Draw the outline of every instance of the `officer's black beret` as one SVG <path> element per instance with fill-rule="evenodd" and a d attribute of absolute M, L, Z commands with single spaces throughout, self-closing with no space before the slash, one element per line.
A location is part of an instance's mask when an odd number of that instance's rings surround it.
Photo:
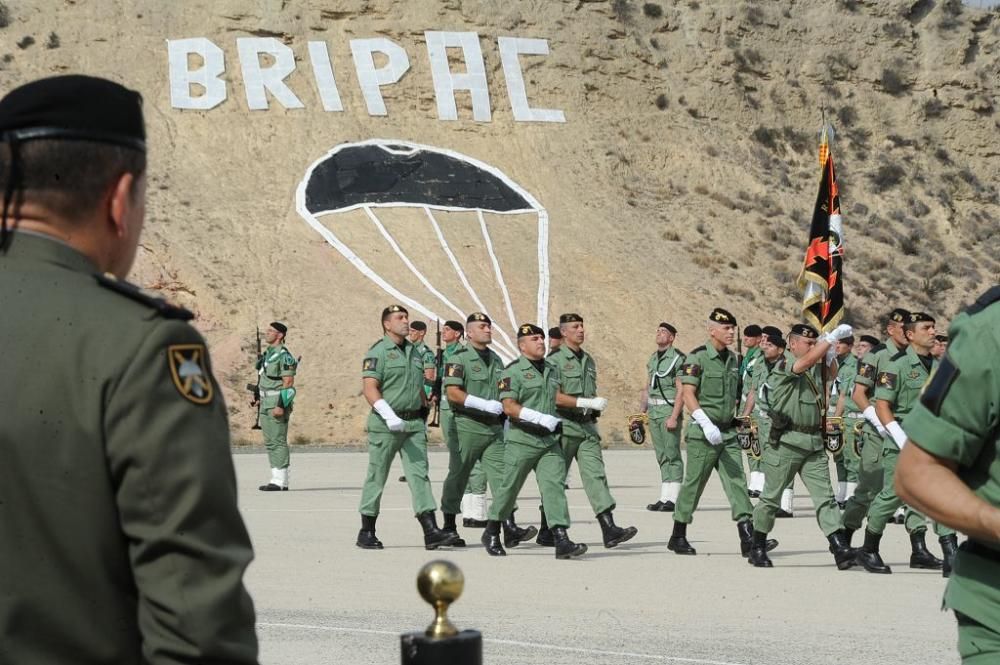
<path fill-rule="evenodd" d="M 538 335 L 544 336 L 545 332 L 543 329 L 533 324 L 523 324 L 519 327 L 517 335 L 518 339 L 529 336 Z"/>
<path fill-rule="evenodd" d="M 900 308 L 895 308 L 888 314 L 889 321 L 899 323 L 904 323 L 909 320 L 910 312 L 907 310 Z"/>
<path fill-rule="evenodd" d="M 731 313 L 724 309 L 716 307 L 709 315 L 709 320 L 716 323 L 732 325 L 737 325 L 737 320 Z"/>
<path fill-rule="evenodd" d="M 391 314 L 401 312 L 408 315 L 408 310 L 400 305 L 391 305 L 383 309 L 381 317 L 384 322 Z"/>
<path fill-rule="evenodd" d="M 492 324 L 491 320 L 485 313 L 479 312 L 474 312 L 468 315 L 466 323 L 479 322 L 484 322 Z"/>
<path fill-rule="evenodd" d="M 409 324 L 410 330 L 427 331 L 427 324 L 422 321 L 415 321 Z"/>
<path fill-rule="evenodd" d="M 791 326 L 790 334 L 797 335 L 804 338 L 813 339 L 818 338 L 818 331 L 811 325 L 803 323 L 798 323 Z"/>
<path fill-rule="evenodd" d="M 744 328 L 743 335 L 747 337 L 760 337 L 763 333 L 762 328 L 756 324 L 751 324 Z"/>
<path fill-rule="evenodd" d="M 672 334 L 677 335 L 677 330 L 674 326 L 669 323 L 665 322 L 661 322 L 658 327 L 663 328 L 667 330 Z"/>
<path fill-rule="evenodd" d="M 443 325 L 455 331 L 460 333 L 464 333 L 464 325 L 458 321 L 452 320 L 446 320 Z"/>
<path fill-rule="evenodd" d="M 935 319 L 930 315 L 924 312 L 911 312 L 907 321 L 909 323 L 913 324 L 921 322 L 925 322 L 936 323 Z"/>
<path fill-rule="evenodd" d="M 0 135 L 18 142 L 35 139 L 87 140 L 113 144 L 144 151 L 146 147 L 141 95 L 109 80 L 81 75 L 64 75 L 36 80 L 11 90 L 0 102 Z"/>
<path fill-rule="evenodd" d="M 560 328 L 557 326 L 550 328 L 548 332 L 548 337 L 551 339 L 562 339 L 562 334 Z"/>
<path fill-rule="evenodd" d="M 873 336 L 869 335 L 861 335 L 859 339 L 863 342 L 867 343 L 874 347 L 880 344 L 879 339 Z"/>
<path fill-rule="evenodd" d="M 579 322 L 583 322 L 583 318 L 579 314 L 573 313 L 567 313 L 560 315 L 559 320 L 560 325 L 568 323 Z"/>
<path fill-rule="evenodd" d="M 762 335 L 772 344 L 784 348 L 786 345 L 782 331 L 778 328 L 773 326 L 764 326 L 761 331 Z"/>
<path fill-rule="evenodd" d="M 276 330 L 282 334 L 287 334 L 288 329 L 286 325 L 280 322 L 275 321 L 269 324 L 272 328 Z"/>

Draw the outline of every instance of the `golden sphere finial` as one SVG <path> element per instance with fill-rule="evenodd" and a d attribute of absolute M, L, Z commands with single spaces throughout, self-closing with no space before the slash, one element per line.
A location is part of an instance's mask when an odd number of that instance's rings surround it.
<path fill-rule="evenodd" d="M 417 587 L 421 597 L 435 609 L 435 620 L 430 624 L 425 632 L 427 636 L 436 639 L 458 635 L 458 630 L 450 621 L 447 616 L 447 608 L 460 597 L 464 587 L 464 575 L 458 567 L 449 561 L 439 560 L 434 560 L 423 566 L 417 575 Z"/>

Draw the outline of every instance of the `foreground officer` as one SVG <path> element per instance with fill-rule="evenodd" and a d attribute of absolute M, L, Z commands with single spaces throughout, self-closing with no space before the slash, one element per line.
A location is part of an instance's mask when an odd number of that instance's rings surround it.
<path fill-rule="evenodd" d="M 648 415 L 650 432 L 661 478 L 661 491 L 659 501 L 646 506 L 649 511 L 670 512 L 674 511 L 684 472 L 683 461 L 680 449 L 680 438 L 683 401 L 680 397 L 681 390 L 680 369 L 686 356 L 672 347 L 678 330 L 669 323 L 660 322 L 655 334 L 656 349 L 647 362 L 647 375 L 641 398 L 641 410 Z"/>
<path fill-rule="evenodd" d="M 519 326 L 517 338 L 520 357 L 503 370 L 499 384 L 499 396 L 510 425 L 506 435 L 504 463 L 506 475 L 489 511 L 489 520 L 481 540 L 490 556 L 506 555 L 499 538 L 501 521 L 511 517 L 517 496 L 530 471 L 535 471 L 543 508 L 549 524 L 557 559 L 566 559 L 582 555 L 587 551 L 587 545 L 573 543 L 566 533 L 570 520 L 563 482 L 566 471 L 565 459 L 559 446 L 560 420 L 555 416 L 559 379 L 557 369 L 545 361 L 545 331 L 532 323 Z"/>
<path fill-rule="evenodd" d="M 782 491 L 798 473 L 809 492 L 816 510 L 817 522 L 830 544 L 838 569 L 845 570 L 854 565 L 854 551 L 850 549 L 840 525 L 840 516 L 834 498 L 821 426 L 825 401 L 819 363 L 826 359 L 832 371 L 836 372 L 836 362 L 832 352 L 837 341 L 852 334 L 850 326 L 840 325 L 817 342 L 818 332 L 808 324 L 795 324 L 791 329 L 788 340 L 789 350 L 775 364 L 769 375 L 771 428 L 770 443 L 764 450 L 765 487 L 754 513 L 753 545 L 747 562 L 757 567 L 773 567 L 767 553 L 767 534 L 773 526 Z"/>
<path fill-rule="evenodd" d="M 568 313 L 560 316 L 560 327 L 563 337 L 563 343 L 557 353 L 550 355 L 547 362 L 557 368 L 560 388 L 556 399 L 557 414 L 562 420 L 561 445 L 568 469 L 574 459 L 577 461 L 584 489 L 601 528 L 604 546 L 612 548 L 633 538 L 638 533 L 635 527 L 621 528 L 614 523 L 613 514 L 616 504 L 609 488 L 602 454 L 601 439 L 596 423 L 600 413 L 607 408 L 607 399 L 597 396 L 597 373 L 595 360 L 581 347 L 585 340 L 584 322 L 580 314 Z"/>
<path fill-rule="evenodd" d="M 950 331 L 952 342 L 933 377 L 904 424 L 909 441 L 900 455 L 895 477 L 896 487 L 902 500 L 936 520 L 970 536 L 955 555 L 954 569 L 944 595 L 944 604 L 954 611 L 958 624 L 958 649 L 965 665 L 990 665 L 1000 661 L 1000 483 L 1000 467 L 996 459 L 1000 436 L 1000 300 L 1000 287 L 994 287 L 953 321 Z"/>
<path fill-rule="evenodd" d="M 674 526 L 667 548 L 680 555 L 693 555 L 697 552 L 686 539 L 686 531 L 713 469 L 717 471 L 731 507 L 733 520 L 737 522 L 741 553 L 745 558 L 750 551 L 753 528 L 751 520 L 753 508 L 747 495 L 741 450 L 738 445 L 733 421 L 740 398 L 738 374 L 739 364 L 736 354 L 729 349 L 735 338 L 736 320 L 732 313 L 717 307 L 710 314 L 708 320 L 709 343 L 692 350 L 682 368 L 683 397 L 685 406 L 693 416 L 686 433 L 688 463 L 685 478 L 680 491 L 674 514 Z M 776 541 L 768 541 L 768 550 L 778 545 Z"/>
<path fill-rule="evenodd" d="M 436 508 L 428 475 L 426 424 L 427 399 L 423 389 L 425 363 L 416 346 L 407 337 L 409 332 L 408 313 L 402 306 L 392 305 L 383 310 L 381 320 L 385 336 L 370 347 L 362 362 L 363 394 L 372 408 L 367 420 L 369 463 L 360 503 L 361 527 L 356 544 L 363 549 L 382 549 L 383 545 L 374 533 L 382 495 L 392 460 L 398 453 L 401 457 L 406 481 L 410 487 L 413 510 L 423 530 L 426 550 L 434 550 L 441 546 L 454 544 L 459 539 L 456 533 L 441 531 L 437 526 L 434 512 Z"/>
<path fill-rule="evenodd" d="M 259 418 L 271 468 L 271 480 L 258 488 L 262 491 L 279 491 L 288 490 L 290 457 L 287 439 L 289 422 L 296 393 L 294 382 L 298 362 L 284 344 L 288 326 L 280 322 L 272 322 L 265 331 L 265 339 L 268 345 L 258 362 L 259 385 L 260 389 Z"/>
<path fill-rule="evenodd" d="M 102 663 L 137 665 L 176 663 L 257 664 L 253 604 L 243 585 L 243 573 L 254 554 L 238 508 L 226 408 L 203 338 L 188 322 L 193 314 L 145 294 L 124 280 L 133 263 L 144 221 L 146 181 L 145 135 L 140 94 L 104 79 L 63 75 L 23 85 L 0 100 L 0 191 L 5 192 L 0 217 L 0 335 L 8 346 L 4 370 L 17 379 L 0 387 L 0 576 L 0 661 L 13 664 Z"/>

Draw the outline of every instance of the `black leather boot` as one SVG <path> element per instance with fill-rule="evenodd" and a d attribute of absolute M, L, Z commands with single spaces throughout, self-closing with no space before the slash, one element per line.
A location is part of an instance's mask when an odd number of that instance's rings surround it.
<path fill-rule="evenodd" d="M 555 559 L 568 559 L 580 556 L 586 552 L 588 548 L 586 544 L 578 544 L 571 541 L 568 537 L 565 527 L 551 527 L 551 531 L 555 544 Z"/>
<path fill-rule="evenodd" d="M 467 528 L 485 528 L 488 522 L 484 520 L 479 520 L 472 518 L 463 518 L 463 526 Z"/>
<path fill-rule="evenodd" d="M 612 511 L 610 509 L 596 515 L 602 530 L 603 540 L 605 548 L 612 548 L 633 538 L 637 533 L 637 529 L 631 526 L 624 528 L 618 526 L 614 523 Z"/>
<path fill-rule="evenodd" d="M 911 546 L 912 551 L 909 564 L 909 568 L 920 569 L 940 570 L 943 566 L 943 561 L 934 556 L 926 547 L 925 538 L 926 531 L 922 530 L 910 534 Z"/>
<path fill-rule="evenodd" d="M 749 556 L 752 545 L 752 535 L 754 531 L 752 520 L 745 520 L 737 523 L 737 527 L 740 541 L 741 555 L 745 558 Z M 777 547 L 779 543 L 774 539 L 769 539 L 765 541 L 766 551 L 771 551 Z"/>
<path fill-rule="evenodd" d="M 425 549 L 430 550 L 434 550 L 442 546 L 453 545 L 458 538 L 457 533 L 450 533 L 437 528 L 435 514 L 433 511 L 428 511 L 416 516 L 423 530 L 424 535 Z"/>
<path fill-rule="evenodd" d="M 501 544 L 500 537 L 500 521 L 488 521 L 485 529 L 481 538 L 481 542 L 490 556 L 506 556 L 506 552 Z"/>
<path fill-rule="evenodd" d="M 466 542 L 460 536 L 457 531 L 456 520 L 456 514 L 443 513 L 443 525 L 440 531 L 447 533 L 454 534 L 456 539 L 452 544 L 453 547 L 466 547 Z"/>
<path fill-rule="evenodd" d="M 958 548 L 957 534 L 952 534 L 938 538 L 942 548 L 943 556 L 942 576 L 948 579 L 951 574 L 955 556 Z"/>
<path fill-rule="evenodd" d="M 357 538 L 356 545 L 363 549 L 375 549 L 379 550 L 383 549 L 383 543 L 375 536 L 375 525 L 377 517 L 361 515 L 362 526 Z"/>
<path fill-rule="evenodd" d="M 537 530 L 533 525 L 526 528 L 519 527 L 515 522 L 512 513 L 511 517 L 502 522 L 503 529 L 504 545 L 509 548 L 517 547 L 521 543 L 527 541 L 536 536 Z"/>
<path fill-rule="evenodd" d="M 879 543 L 883 534 L 876 534 L 866 530 L 864 543 L 860 550 L 857 551 L 856 559 L 858 563 L 864 567 L 867 572 L 879 574 L 891 574 L 891 568 L 883 562 L 879 552 Z"/>
<path fill-rule="evenodd" d="M 834 556 L 836 564 L 839 570 L 847 570 L 856 564 L 857 551 L 849 546 L 849 537 L 843 529 L 833 533 L 828 536 L 829 546 L 830 551 Z"/>
<path fill-rule="evenodd" d="M 555 545 L 555 541 L 552 533 L 548 526 L 543 506 L 539 506 L 541 517 L 540 529 L 538 532 L 535 542 L 540 546 L 551 547 Z"/>
<path fill-rule="evenodd" d="M 696 551 L 687 540 L 686 535 L 687 524 L 675 521 L 672 534 L 667 544 L 667 549 L 681 555 L 695 555 Z"/>
<path fill-rule="evenodd" d="M 753 531 L 751 538 L 749 553 L 747 556 L 748 562 L 755 567 L 768 568 L 774 567 L 772 563 L 767 554 L 768 549 L 767 546 L 767 534 L 757 531 Z M 744 522 L 740 524 L 749 524 L 749 522 Z"/>

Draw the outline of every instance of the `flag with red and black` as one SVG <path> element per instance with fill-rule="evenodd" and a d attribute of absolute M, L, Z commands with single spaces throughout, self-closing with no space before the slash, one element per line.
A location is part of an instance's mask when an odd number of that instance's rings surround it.
<path fill-rule="evenodd" d="M 824 125 L 821 135 L 819 158 L 821 169 L 821 178 L 809 234 L 809 241 L 802 270 L 798 278 L 798 285 L 802 292 L 802 313 L 805 320 L 821 331 L 828 332 L 840 323 L 844 315 L 843 274 L 844 244 L 838 185 L 828 137 L 832 130 L 828 125 Z"/>

